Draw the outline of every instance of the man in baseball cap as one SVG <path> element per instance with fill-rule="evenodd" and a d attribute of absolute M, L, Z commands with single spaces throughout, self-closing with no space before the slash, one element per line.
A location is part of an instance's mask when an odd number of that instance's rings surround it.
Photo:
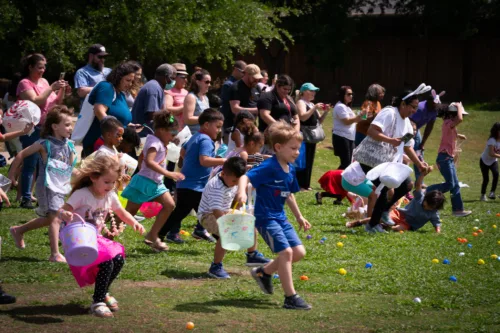
<path fill-rule="evenodd" d="M 256 116 L 258 114 L 257 101 L 261 93 L 257 86 L 257 84 L 263 77 L 260 72 L 260 67 L 254 64 L 250 64 L 245 67 L 243 78 L 232 85 L 230 92 L 230 103 L 233 119 L 237 114 L 243 110 L 246 110 Z"/>
<path fill-rule="evenodd" d="M 89 94 L 93 87 L 98 83 L 105 80 L 107 76 L 111 71 L 111 68 L 104 67 L 105 59 L 109 54 L 103 45 L 99 44 L 94 44 L 88 48 L 88 61 L 87 65 L 79 69 L 76 73 L 74 79 L 78 95 L 81 99 L 81 104 L 88 93 Z"/>
<path fill-rule="evenodd" d="M 154 78 L 146 83 L 140 90 L 134 102 L 132 112 L 133 122 L 137 124 L 151 123 L 155 111 L 156 112 L 164 109 L 164 89 L 169 90 L 175 85 L 175 80 L 177 72 L 175 68 L 171 65 L 166 63 L 161 65 L 156 69 Z M 147 135 L 146 131 L 144 131 L 140 135 Z"/>

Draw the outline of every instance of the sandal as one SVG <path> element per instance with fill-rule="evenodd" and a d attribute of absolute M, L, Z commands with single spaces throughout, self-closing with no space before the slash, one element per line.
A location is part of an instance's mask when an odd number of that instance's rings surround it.
<path fill-rule="evenodd" d="M 58 253 L 60 254 L 55 255 L 51 255 L 49 258 L 50 263 L 51 262 L 62 263 L 67 263 L 66 259 L 65 258 L 62 254 Z"/>
<path fill-rule="evenodd" d="M 14 240 L 15 246 L 20 249 L 25 249 L 25 245 L 23 237 L 23 235 L 18 234 L 16 231 L 16 227 L 11 227 L 10 230 L 11 235 Z"/>
<path fill-rule="evenodd" d="M 167 251 L 169 248 L 167 244 L 163 242 L 158 238 L 153 242 L 149 241 L 150 240 L 145 240 L 145 244 L 151 247 L 152 250 L 156 252 L 160 252 Z"/>
<path fill-rule="evenodd" d="M 119 308 L 117 300 L 113 297 L 108 294 L 110 293 L 107 293 L 105 299 L 105 303 L 107 306 L 111 311 L 111 312 L 115 312 L 119 311 Z"/>
<path fill-rule="evenodd" d="M 113 314 L 107 306 L 106 303 L 100 302 L 98 303 L 93 303 L 90 308 L 90 313 L 98 317 L 105 318 L 113 318 L 114 316 Z"/>

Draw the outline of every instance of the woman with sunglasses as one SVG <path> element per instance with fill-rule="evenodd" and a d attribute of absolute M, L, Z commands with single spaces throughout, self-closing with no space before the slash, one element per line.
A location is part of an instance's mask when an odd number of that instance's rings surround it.
<path fill-rule="evenodd" d="M 144 84 L 142 73 L 142 67 L 138 62 L 134 61 L 128 61 L 128 63 L 132 65 L 134 67 L 135 71 L 134 80 L 132 84 L 130 89 L 127 91 L 125 93 L 127 104 L 130 110 L 132 110 L 133 105 L 138 94 L 140 90 Z"/>
<path fill-rule="evenodd" d="M 183 111 L 183 118 L 184 124 L 188 126 L 193 135 L 200 130 L 200 126 L 198 120 L 199 115 L 206 109 L 210 108 L 207 94 L 211 84 L 211 77 L 209 72 L 199 67 L 192 76 L 189 94 L 185 97 Z"/>
<path fill-rule="evenodd" d="M 338 101 L 333 110 L 333 119 L 332 142 L 335 156 L 339 156 L 340 162 L 338 169 L 345 170 L 351 162 L 354 145 L 356 126 L 355 124 L 362 120 L 362 116 L 366 113 L 363 110 L 361 114 L 356 116 L 351 107 L 353 99 L 353 92 L 351 86 L 341 86 L 338 95 Z"/>

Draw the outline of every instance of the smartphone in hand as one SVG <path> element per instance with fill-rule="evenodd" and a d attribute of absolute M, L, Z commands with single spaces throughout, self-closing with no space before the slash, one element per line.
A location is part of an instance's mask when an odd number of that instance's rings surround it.
<path fill-rule="evenodd" d="M 401 139 L 405 144 L 409 142 L 414 136 L 413 134 L 409 133 L 408 133 L 404 135 Z"/>
<path fill-rule="evenodd" d="M 59 80 L 64 80 L 65 76 L 65 72 L 61 72 L 59 78 Z"/>

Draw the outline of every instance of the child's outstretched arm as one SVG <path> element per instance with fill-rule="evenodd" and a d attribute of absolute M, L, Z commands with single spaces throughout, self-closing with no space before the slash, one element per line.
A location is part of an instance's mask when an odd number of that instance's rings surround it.
<path fill-rule="evenodd" d="M 17 186 L 17 182 L 15 178 L 16 174 L 15 176 L 16 171 L 20 166 L 23 160 L 29 156 L 34 155 L 32 154 L 38 153 L 43 154 L 45 151 L 42 145 L 38 142 L 37 142 L 32 145 L 24 149 L 16 155 L 16 156 L 10 168 L 8 175 L 8 177 L 11 181 L 13 186 Z"/>
<path fill-rule="evenodd" d="M 415 190 L 418 191 L 422 191 L 422 187 L 423 181 L 425 177 L 425 174 L 421 173 L 417 179 L 415 185 Z"/>
<path fill-rule="evenodd" d="M 143 225 L 136 221 L 132 215 L 122 207 L 120 205 L 120 207 L 114 210 L 114 213 L 124 222 L 128 225 L 132 227 L 133 227 L 134 231 L 138 232 L 142 235 L 145 231 L 145 229 Z"/>
<path fill-rule="evenodd" d="M 441 233 L 441 222 L 438 214 L 435 215 L 437 216 L 433 216 L 430 220 L 435 229 L 436 233 Z"/>
<path fill-rule="evenodd" d="M 172 179 L 176 181 L 184 180 L 185 178 L 183 174 L 178 172 L 170 172 L 163 168 L 154 160 L 157 154 L 157 152 L 155 148 L 149 148 L 145 156 L 144 161 L 145 165 L 152 170 L 158 173 L 163 175 L 168 178 Z"/>
<path fill-rule="evenodd" d="M 248 177 L 249 176 L 244 175 L 240 177 L 238 185 L 238 191 L 235 197 L 234 201 L 243 204 L 247 202 L 247 195 L 246 190 L 250 181 Z"/>
<path fill-rule="evenodd" d="M 226 159 L 224 158 L 217 158 L 211 157 L 204 155 L 200 155 L 199 158 L 200 165 L 204 167 L 213 167 L 217 166 L 222 165 L 225 163 Z"/>
<path fill-rule="evenodd" d="M 295 217 L 299 225 L 299 230 L 302 229 L 305 231 L 309 230 L 311 228 L 311 224 L 303 217 L 298 206 L 294 195 L 290 194 L 286 200 L 287 205 L 288 205 Z"/>
<path fill-rule="evenodd" d="M 3 140 L 0 140 L 0 141 L 4 142 L 5 141 L 9 141 L 16 138 L 27 134 L 31 131 L 34 126 L 34 125 L 32 122 L 31 124 L 27 124 L 23 130 L 16 131 L 4 134 L 3 136 Z"/>

